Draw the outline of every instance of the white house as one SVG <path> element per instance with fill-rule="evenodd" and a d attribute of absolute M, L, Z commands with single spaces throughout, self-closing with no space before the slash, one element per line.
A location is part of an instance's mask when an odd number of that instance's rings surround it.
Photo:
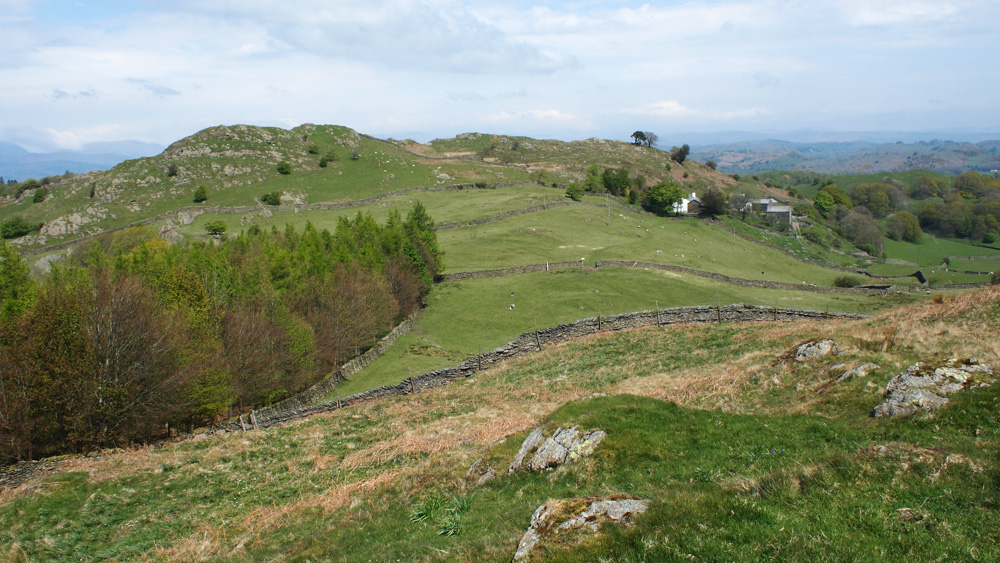
<path fill-rule="evenodd" d="M 698 211 L 701 205 L 700 201 L 697 197 L 695 192 L 692 192 L 689 198 L 683 198 L 678 202 L 674 203 L 673 209 L 676 214 L 694 213 Z"/>

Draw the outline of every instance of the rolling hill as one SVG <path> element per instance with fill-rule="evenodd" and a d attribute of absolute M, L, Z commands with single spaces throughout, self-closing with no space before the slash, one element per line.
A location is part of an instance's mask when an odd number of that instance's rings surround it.
<path fill-rule="evenodd" d="M 714 160 L 722 172 L 743 174 L 774 170 L 804 170 L 833 174 L 856 174 L 903 171 L 920 168 L 947 174 L 956 174 L 971 170 L 983 172 L 994 172 L 1000 169 L 999 141 L 994 140 L 970 143 L 936 140 L 910 143 L 838 142 L 817 142 L 811 143 L 768 140 L 715 145 L 696 146 L 692 148 L 692 157 L 703 161 Z"/>
<path fill-rule="evenodd" d="M 626 168 L 647 186 L 670 177 L 688 193 L 716 186 L 753 195 L 775 193 L 751 178 L 736 180 L 690 159 L 678 165 L 664 151 L 597 139 L 572 143 L 472 133 L 426 143 L 374 139 L 344 127 L 304 125 L 292 130 L 243 126 L 212 127 L 173 144 L 161 154 L 51 183 L 43 203 L 27 191 L 0 204 L 0 220 L 18 215 L 43 225 L 41 231 L 13 241 L 38 272 L 61 262 L 83 240 L 132 225 L 148 224 L 168 240 L 211 240 L 205 224 L 225 220 L 230 230 L 312 225 L 332 229 L 341 218 L 367 212 L 379 221 L 420 201 L 435 220 L 446 269 L 414 324 L 370 365 L 341 382 L 321 401 L 411 380 L 409 393 L 351 405 L 268 429 L 202 430 L 168 443 L 16 466 L 0 495 L 0 561 L 90 560 L 265 561 L 510 561 L 534 511 L 551 499 L 560 511 L 594 502 L 643 499 L 649 509 L 624 528 L 602 523 L 598 533 L 543 537 L 535 560 L 777 560 L 858 559 L 892 562 L 916 550 L 932 558 L 997 558 L 996 387 L 959 392 L 945 409 L 903 420 L 870 418 L 889 380 L 918 361 L 1000 366 L 994 331 L 999 310 L 996 289 L 929 295 L 902 277 L 898 292 L 833 289 L 834 278 L 872 264 L 792 236 L 733 222 L 656 216 L 603 195 L 588 195 L 578 202 L 564 197 L 566 183 L 582 180 L 590 166 Z M 636 311 L 677 307 L 705 306 L 719 314 L 732 303 L 778 308 L 869 314 L 870 318 L 681 324 L 590 334 L 532 349 L 442 387 L 415 393 L 412 377 L 460 363 L 534 331 Z M 506 468 L 535 427 L 543 434 L 574 428 L 607 434 L 588 457 L 540 473 Z M 802 363 L 791 359 L 800 343 L 835 339 L 840 354 Z M 863 376 L 843 374 L 865 364 L 878 364 Z M 264 194 L 278 194 L 281 205 L 263 204 Z M 208 201 L 192 201 L 201 185 Z"/>

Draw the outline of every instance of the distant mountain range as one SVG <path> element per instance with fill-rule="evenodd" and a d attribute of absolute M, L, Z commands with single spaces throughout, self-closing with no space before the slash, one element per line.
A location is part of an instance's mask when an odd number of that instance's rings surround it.
<path fill-rule="evenodd" d="M 73 151 L 66 150 L 48 153 L 32 153 L 15 144 L 0 142 L 0 176 L 6 181 L 12 179 L 23 181 L 32 178 L 39 179 L 47 176 L 60 175 L 68 171 L 75 173 L 108 169 L 126 160 L 159 154 L 165 147 L 156 144 L 133 141 L 90 143 L 79 150 Z"/>
<path fill-rule="evenodd" d="M 875 173 L 916 169 L 926 169 L 948 174 L 956 174 L 972 170 L 989 173 L 1000 170 L 1000 140 L 984 140 L 977 142 L 960 142 L 936 140 L 907 143 L 900 140 L 893 142 L 876 142 L 865 140 L 837 142 L 796 142 L 770 139 L 743 141 L 724 144 L 693 146 L 689 157 L 702 162 L 715 161 L 720 172 L 744 174 L 772 170 L 808 170 L 821 173 L 844 174 Z"/>
<path fill-rule="evenodd" d="M 763 132 L 723 131 L 707 133 L 676 133 L 662 139 L 661 148 L 669 149 L 668 145 L 685 143 L 691 146 L 690 157 L 701 162 L 714 160 L 720 172 L 741 174 L 780 169 L 809 170 L 822 173 L 874 173 L 922 168 L 953 174 L 971 170 L 989 172 L 1000 169 L 1000 133 L 990 130 L 922 132 L 838 132 L 809 130 Z M 126 160 L 157 155 L 166 148 L 161 145 L 136 141 L 101 142 L 89 143 L 79 150 L 33 153 L 15 144 L 0 141 L 0 178 L 22 180 L 63 174 L 67 171 L 77 173 L 108 169 Z"/>

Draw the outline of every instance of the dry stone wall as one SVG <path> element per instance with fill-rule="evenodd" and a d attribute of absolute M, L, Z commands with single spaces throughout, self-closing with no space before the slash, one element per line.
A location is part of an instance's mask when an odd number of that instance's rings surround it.
<path fill-rule="evenodd" d="M 141 226 L 146 226 L 184 214 L 199 214 L 209 212 L 217 214 L 247 214 L 266 209 L 278 211 L 326 210 L 345 209 L 364 206 L 386 199 L 410 193 L 421 192 L 454 191 L 473 189 L 491 189 L 533 184 L 530 182 L 509 182 L 505 183 L 481 184 L 458 184 L 434 187 L 421 186 L 394 191 L 364 199 L 341 202 L 329 202 L 309 204 L 285 204 L 277 206 L 266 206 L 262 204 L 250 206 L 189 206 L 161 215 L 134 222 L 123 226 L 105 230 L 98 234 L 111 233 Z M 23 256 L 28 256 L 68 248 L 88 239 L 91 235 L 39 248 L 27 249 L 19 252 Z"/>
<path fill-rule="evenodd" d="M 833 294 L 881 294 L 886 290 L 865 288 L 842 288 L 747 279 L 673 265 L 624 260 L 604 260 L 595 262 L 594 268 L 612 268 L 653 269 L 669 271 L 693 275 L 739 286 L 772 289 L 778 289 Z M 437 281 L 442 282 L 501 277 L 526 273 L 543 272 L 562 269 L 583 268 L 585 262 L 579 261 L 557 262 L 534 264 L 500 269 L 440 274 Z"/>
<path fill-rule="evenodd" d="M 409 332 L 420 316 L 422 309 L 418 308 L 409 316 L 374 346 L 359 356 L 344 364 L 322 381 L 294 396 L 269 406 L 254 411 L 253 419 L 262 418 L 266 420 L 278 413 L 296 410 L 315 403 L 331 392 L 337 383 L 344 380 L 360 371 L 380 356 L 401 336 Z"/>
<path fill-rule="evenodd" d="M 464 280 L 486 278 L 502 277 L 527 273 L 540 272 L 573 268 L 582 269 L 585 264 L 581 261 L 574 261 L 572 262 L 558 262 L 535 264 L 500 269 L 440 274 L 436 281 L 441 282 L 457 281 Z"/>
<path fill-rule="evenodd" d="M 721 307 L 704 306 L 682 307 L 643 311 L 583 319 L 577 322 L 525 333 L 505 345 L 488 352 L 474 356 L 454 367 L 434 370 L 394 385 L 388 385 L 335 400 L 317 404 L 289 400 L 277 405 L 254 411 L 248 416 L 218 426 L 215 430 L 224 432 L 266 427 L 359 403 L 384 397 L 405 395 L 437 388 L 459 379 L 465 378 L 503 362 L 538 351 L 549 345 L 601 332 L 618 331 L 641 327 L 660 326 L 682 323 L 787 321 L 793 320 L 841 318 L 846 319 L 865 318 L 861 315 L 738 304 Z"/>

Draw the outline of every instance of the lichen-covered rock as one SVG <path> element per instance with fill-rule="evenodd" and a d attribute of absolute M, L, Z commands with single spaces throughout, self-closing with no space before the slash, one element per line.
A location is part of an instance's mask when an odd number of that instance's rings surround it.
<path fill-rule="evenodd" d="M 593 452 L 596 447 L 607 434 L 599 429 L 582 434 L 576 426 L 569 428 L 560 428 L 550 437 L 543 442 L 527 465 L 530 470 L 539 471 L 558 466 L 566 462 L 575 460 L 588 455 Z"/>
<path fill-rule="evenodd" d="M 838 383 L 854 377 L 861 378 L 865 377 L 874 370 L 879 369 L 879 365 L 872 363 L 866 363 L 859 366 L 844 371 L 839 375 L 828 380 L 819 386 L 815 391 L 821 393 L 828 390 Z M 830 367 L 828 370 L 834 372 L 846 369 L 850 364 L 845 363 L 835 365 Z"/>
<path fill-rule="evenodd" d="M 650 501 L 645 499 L 627 498 L 610 498 L 608 499 L 572 499 L 550 500 L 538 507 L 533 514 L 528 528 L 520 540 L 512 561 L 522 561 L 529 558 L 532 551 L 539 542 L 557 535 L 564 536 L 574 530 L 581 530 L 594 534 L 598 533 L 600 523 L 613 522 L 628 526 L 636 516 L 648 510 Z"/>
<path fill-rule="evenodd" d="M 880 365 L 872 363 L 866 363 L 849 370 L 840 375 L 837 379 L 838 382 L 854 377 L 861 378 L 865 377 L 873 371 L 879 369 Z"/>
<path fill-rule="evenodd" d="M 544 437 L 543 430 L 541 427 L 537 427 L 525 438 L 518 452 L 508 468 L 508 475 L 520 468 L 526 455 L 540 443 Z"/>
<path fill-rule="evenodd" d="M 551 436 L 545 437 L 543 428 L 539 427 L 535 429 L 526 437 L 508 468 L 506 473 L 511 474 L 524 466 L 533 471 L 540 471 L 558 466 L 567 462 L 571 462 L 591 454 L 607 434 L 601 430 L 592 430 L 582 433 L 577 426 L 565 428 L 559 427 Z M 480 473 L 485 474 L 486 469 L 482 469 Z"/>
<path fill-rule="evenodd" d="M 794 358 L 797 361 L 806 361 L 818 358 L 837 354 L 839 350 L 835 342 L 831 338 L 818 341 L 811 341 L 801 344 L 796 350 Z"/>
<path fill-rule="evenodd" d="M 947 395 L 969 388 L 989 385 L 994 382 L 991 369 L 975 359 L 964 360 L 950 359 L 943 363 L 919 362 L 891 380 L 885 389 L 885 400 L 873 410 L 872 416 L 878 417 L 899 416 L 908 416 L 918 411 L 938 408 L 948 403 Z"/>

